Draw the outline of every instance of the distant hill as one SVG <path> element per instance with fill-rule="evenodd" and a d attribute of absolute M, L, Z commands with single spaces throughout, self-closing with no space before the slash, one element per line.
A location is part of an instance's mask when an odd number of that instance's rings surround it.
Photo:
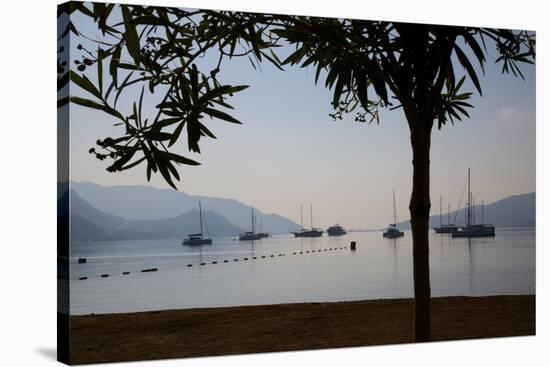
<path fill-rule="evenodd" d="M 164 220 L 168 218 L 174 218 L 197 208 L 198 202 L 202 202 L 203 209 L 210 210 L 225 218 L 234 226 L 240 228 L 250 228 L 250 206 L 233 199 L 220 198 L 201 196 L 192 196 L 185 193 L 169 189 L 159 189 L 147 186 L 104 186 L 88 182 L 71 182 L 71 188 L 77 192 L 79 196 L 99 210 L 131 221 L 136 220 Z M 299 227 L 299 225 L 286 218 L 276 214 L 265 214 L 258 210 L 254 210 L 259 223 L 261 217 L 263 230 L 274 234 L 281 233 L 288 233 L 290 229 Z"/>
<path fill-rule="evenodd" d="M 71 229 L 71 239 L 78 241 L 101 241 L 113 239 L 112 238 L 111 234 L 104 229 L 76 214 L 72 214 L 71 217 L 70 227 Z"/>
<path fill-rule="evenodd" d="M 128 221 L 120 217 L 99 210 L 83 199 L 72 189 L 70 195 L 71 212 L 70 217 L 71 239 L 79 241 L 126 240 L 139 239 L 182 238 L 191 233 L 196 233 L 200 231 L 199 212 L 194 209 L 175 217 L 149 220 L 138 220 Z M 204 232 L 214 237 L 237 235 L 245 230 L 233 225 L 227 219 L 211 210 L 202 213 L 205 225 Z M 69 199 L 69 191 L 66 191 L 59 199 L 59 210 L 63 209 Z M 67 215 L 61 211 L 58 215 L 61 219 Z"/>
<path fill-rule="evenodd" d="M 126 219 L 113 215 L 109 214 L 97 209 L 83 199 L 73 190 L 71 190 L 71 212 L 73 215 L 77 215 L 89 222 L 109 232 L 111 232 L 125 223 Z"/>
<path fill-rule="evenodd" d="M 536 224 L 536 192 L 510 196 L 492 203 L 484 205 L 484 221 L 497 227 L 534 227 Z M 465 224 L 467 211 L 465 208 L 458 211 L 454 211 L 450 213 L 451 223 L 456 218 L 456 224 L 461 225 Z M 482 213 L 482 205 L 475 205 L 472 210 L 475 214 L 476 223 L 481 223 Z M 430 227 L 439 226 L 440 220 L 439 214 L 430 216 Z M 399 223 L 399 228 L 404 229 L 411 229 L 409 220 Z M 442 224 L 447 224 L 447 213 L 443 212 Z"/>
<path fill-rule="evenodd" d="M 138 220 L 130 221 L 121 227 L 120 231 L 128 231 L 134 233 L 152 234 L 157 233 L 162 234 L 163 238 L 183 237 L 188 234 L 193 233 L 198 233 L 200 230 L 199 211 L 193 209 L 183 214 L 172 218 L 145 220 Z M 211 237 L 215 237 L 237 235 L 245 230 L 233 225 L 224 217 L 211 210 L 203 212 L 203 218 L 205 225 L 204 232 L 208 231 Z"/>

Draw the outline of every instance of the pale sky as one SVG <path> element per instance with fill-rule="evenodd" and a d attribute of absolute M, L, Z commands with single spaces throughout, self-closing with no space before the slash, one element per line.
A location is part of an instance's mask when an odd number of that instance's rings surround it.
<path fill-rule="evenodd" d="M 325 227 L 337 222 L 349 228 L 379 228 L 392 221 L 392 188 L 396 190 L 399 221 L 407 219 L 412 176 L 411 153 L 408 127 L 401 110 L 382 112 L 379 126 L 353 122 L 353 113 L 341 121 L 334 122 L 329 116 L 332 92 L 324 88 L 324 84 L 314 85 L 314 70 L 288 66 L 284 73 L 264 62 L 261 71 L 253 70 L 247 59 L 227 61 L 222 69 L 222 80 L 230 84 L 248 84 L 250 88 L 235 95 L 229 103 L 235 107 L 231 114 L 242 121 L 242 126 L 206 118 L 203 122 L 219 139 L 201 139 L 202 155 L 187 152 L 186 135 L 176 146 L 177 152 L 203 163 L 198 167 L 182 166 L 179 171 L 183 179 L 177 185 L 180 191 L 193 195 L 202 195 L 237 199 L 266 213 L 276 213 L 299 221 L 299 206 L 313 204 L 315 225 Z M 523 69 L 526 80 L 503 74 L 490 55 L 482 80 L 483 98 L 474 93 L 469 119 L 433 132 L 431 158 L 431 178 L 432 214 L 439 213 L 439 194 L 455 210 L 465 181 L 468 167 L 472 168 L 472 188 L 477 202 L 489 203 L 511 195 L 535 191 L 535 67 L 526 65 Z M 113 174 L 104 171 L 107 163 L 96 160 L 88 151 L 98 139 L 123 133 L 109 116 L 103 113 L 71 105 L 71 179 L 75 181 L 89 181 L 104 185 L 150 185 L 161 188 L 169 187 L 159 175 L 147 183 L 144 165 L 129 171 Z M 152 119 L 156 111 L 151 108 L 144 112 Z M 84 95 L 76 88 L 72 88 L 71 94 Z M 475 92 L 473 86 L 466 84 L 466 91 Z M 456 65 L 455 70 L 462 74 L 462 68 Z M 90 68 L 90 78 L 95 78 L 95 73 Z"/>

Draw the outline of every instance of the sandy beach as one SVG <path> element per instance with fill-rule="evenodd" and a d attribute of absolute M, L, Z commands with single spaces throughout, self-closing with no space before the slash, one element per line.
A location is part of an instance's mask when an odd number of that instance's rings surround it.
<path fill-rule="evenodd" d="M 159 311 L 121 314 L 74 316 L 70 318 L 71 344 L 71 363 L 77 364 L 204 356 L 362 346 L 405 343 L 412 342 L 412 299 L 407 299 L 344 302 L 309 303 Z M 531 335 L 535 335 L 535 295 L 523 296 L 455 297 L 434 298 L 432 303 L 433 315 L 433 341 Z"/>

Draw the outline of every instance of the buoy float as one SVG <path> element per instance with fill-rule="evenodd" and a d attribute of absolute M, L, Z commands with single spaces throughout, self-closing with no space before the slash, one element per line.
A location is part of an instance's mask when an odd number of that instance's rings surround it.
<path fill-rule="evenodd" d="M 351 241 L 350 245 L 350 249 L 352 250 L 356 250 L 356 241 Z"/>
<path fill-rule="evenodd" d="M 80 277 L 79 280 L 85 280 L 88 278 L 86 277 Z"/>
<path fill-rule="evenodd" d="M 78 258 L 78 264 L 83 264 L 87 262 L 87 259 L 85 258 Z"/>
<path fill-rule="evenodd" d="M 126 275 L 127 275 L 131 273 L 128 271 L 126 271 L 121 274 Z"/>
<path fill-rule="evenodd" d="M 109 274 L 102 274 L 101 277 L 104 278 L 109 277 Z"/>

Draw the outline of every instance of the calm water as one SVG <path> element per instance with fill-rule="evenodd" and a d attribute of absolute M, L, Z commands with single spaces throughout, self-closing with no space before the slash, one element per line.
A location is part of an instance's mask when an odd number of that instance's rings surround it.
<path fill-rule="evenodd" d="M 381 232 L 352 233 L 338 238 L 325 236 L 313 239 L 303 239 L 280 235 L 252 243 L 235 241 L 230 238 L 216 239 L 213 245 L 192 248 L 182 246 L 179 240 L 158 240 L 73 243 L 71 266 L 71 314 L 108 313 L 183 308 L 208 307 L 299 302 L 334 301 L 411 297 L 413 293 L 412 284 L 412 252 L 411 233 L 406 231 L 404 237 L 396 240 L 383 239 Z M 497 237 L 488 239 L 452 239 L 446 235 L 430 234 L 432 295 L 437 296 L 464 295 L 474 296 L 502 294 L 535 294 L 535 229 L 505 229 L 497 231 Z M 357 241 L 357 250 L 353 252 L 349 249 L 349 241 Z M 87 264 L 77 264 L 76 257 L 87 257 Z M 159 268 L 156 272 L 141 273 L 145 268 Z M 109 278 L 101 278 L 101 274 L 109 274 Z M 85 275 L 88 279 L 78 280 Z"/>

